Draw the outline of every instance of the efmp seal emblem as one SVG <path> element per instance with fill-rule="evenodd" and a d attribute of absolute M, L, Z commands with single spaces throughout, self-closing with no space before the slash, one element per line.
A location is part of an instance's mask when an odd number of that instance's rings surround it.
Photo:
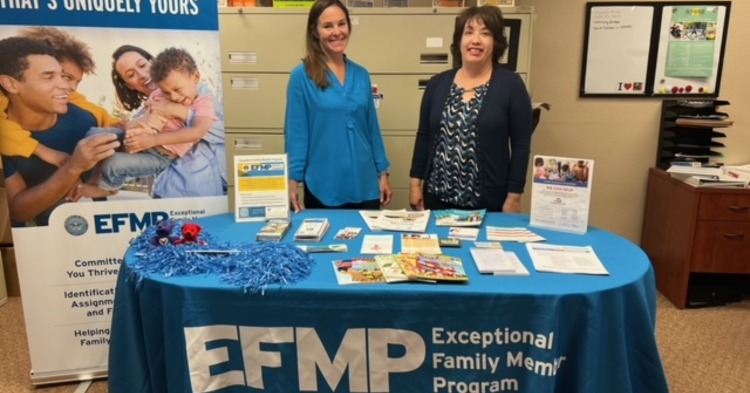
<path fill-rule="evenodd" d="M 88 229 L 88 223 L 84 217 L 78 215 L 74 215 L 67 218 L 64 223 L 66 231 L 70 234 L 74 236 L 79 236 L 85 233 Z"/>

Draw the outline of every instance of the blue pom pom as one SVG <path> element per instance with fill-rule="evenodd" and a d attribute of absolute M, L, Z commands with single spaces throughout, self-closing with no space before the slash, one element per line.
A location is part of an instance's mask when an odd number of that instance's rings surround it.
<path fill-rule="evenodd" d="M 218 274 L 223 282 L 244 288 L 245 293 L 264 294 L 268 285 L 283 285 L 299 282 L 309 276 L 315 264 L 312 258 L 292 244 L 286 243 L 273 243 L 269 242 L 232 244 L 218 241 L 206 231 L 200 232 L 205 244 L 164 245 L 154 246 L 153 240 L 156 235 L 156 225 L 148 226 L 138 237 L 131 240 L 131 248 L 138 258 L 128 261 L 136 287 L 140 287 L 143 278 L 157 273 L 166 277 L 207 274 Z M 201 253 L 206 250 L 225 250 L 227 254 Z M 172 233 L 180 233 L 183 222 L 177 222 Z"/>

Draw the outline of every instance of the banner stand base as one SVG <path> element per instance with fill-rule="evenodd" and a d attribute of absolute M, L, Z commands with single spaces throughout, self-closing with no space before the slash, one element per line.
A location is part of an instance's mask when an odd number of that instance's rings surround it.
<path fill-rule="evenodd" d="M 84 381 L 80 383 L 74 392 L 75 393 L 86 393 L 92 383 L 91 379 L 87 381 Z"/>
<path fill-rule="evenodd" d="M 83 369 L 69 370 L 54 372 L 35 372 L 32 370 L 30 374 L 32 385 L 36 386 L 72 382 L 79 382 L 81 383 L 75 393 L 85 393 L 92 380 L 107 378 L 108 374 L 107 368 L 93 368 L 89 369 Z M 81 388 L 87 383 L 88 383 L 82 391 Z"/>

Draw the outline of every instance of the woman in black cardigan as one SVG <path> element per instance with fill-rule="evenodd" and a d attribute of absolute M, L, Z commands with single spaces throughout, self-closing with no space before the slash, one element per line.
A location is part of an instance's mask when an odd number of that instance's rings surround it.
<path fill-rule="evenodd" d="M 410 203 L 414 209 L 482 209 L 515 213 L 520 212 L 520 199 L 525 186 L 532 131 L 532 110 L 529 95 L 521 78 L 515 73 L 500 67 L 499 61 L 507 47 L 502 14 L 497 6 L 468 7 L 458 18 L 451 48 L 454 59 L 460 59 L 460 67 L 435 75 L 426 87 L 421 104 L 420 117 L 410 172 Z"/>

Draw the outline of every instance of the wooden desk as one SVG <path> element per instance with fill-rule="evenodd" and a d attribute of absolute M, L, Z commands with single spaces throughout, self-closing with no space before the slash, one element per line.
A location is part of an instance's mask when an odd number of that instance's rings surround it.
<path fill-rule="evenodd" d="M 717 273 L 750 274 L 750 189 L 695 188 L 671 177 L 663 170 L 652 168 L 649 173 L 647 194 L 641 242 L 641 246 L 649 256 L 654 266 L 658 290 L 668 298 L 679 308 L 686 308 L 691 273 Z"/>

